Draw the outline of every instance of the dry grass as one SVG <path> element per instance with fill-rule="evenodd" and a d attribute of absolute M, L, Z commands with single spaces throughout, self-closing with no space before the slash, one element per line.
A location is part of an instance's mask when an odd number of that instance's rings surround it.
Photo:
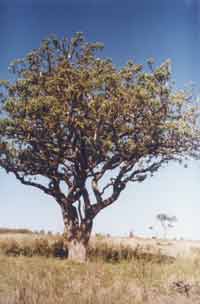
<path fill-rule="evenodd" d="M 58 239 L 54 237 L 49 237 L 45 239 L 38 239 L 36 243 L 36 238 L 24 239 L 18 240 L 18 244 L 23 248 L 30 248 L 28 250 L 37 243 L 41 254 L 35 254 L 32 247 L 33 254 L 31 255 L 24 251 L 24 257 L 21 252 L 19 256 L 7 256 L 5 251 L 0 256 L 0 304 L 95 304 L 129 303 L 138 304 L 150 303 L 153 304 L 171 304 L 175 303 L 188 304 L 200 304 L 200 251 L 195 249 L 192 256 L 185 258 L 178 258 L 175 260 L 166 259 L 158 253 L 155 255 L 145 253 L 141 247 L 137 247 L 137 251 L 120 245 L 106 242 L 102 239 L 98 241 L 93 241 L 90 249 L 92 253 L 90 261 L 85 264 L 72 263 L 64 259 L 54 258 L 46 254 L 53 245 Z M 7 244 L 7 249 L 11 244 L 12 240 L 0 240 L 0 246 Z M 126 255 L 134 251 L 134 255 L 128 258 Z"/>
<path fill-rule="evenodd" d="M 146 262 L 142 260 L 135 260 L 113 264 L 100 262 L 95 263 L 79 264 L 71 263 L 66 260 L 61 260 L 52 258 L 38 257 L 10 257 L 0 256 L 0 263 L 1 268 L 0 277 L 0 304 L 47 304 L 81 303 L 86 304 L 134 303 L 199 303 L 200 297 L 200 287 L 198 283 L 200 276 L 200 268 L 196 266 L 199 261 L 195 260 L 186 261 L 180 260 L 172 264 L 165 264 L 161 265 L 153 262 Z M 189 283 L 189 290 L 187 293 L 184 286 Z M 179 287 L 181 281 L 182 285 Z"/>
<path fill-rule="evenodd" d="M 22 228 L 15 229 L 11 228 L 1 228 L 0 226 L 0 234 L 16 234 L 14 235 L 19 234 L 33 234 L 34 232 L 28 229 Z"/>
<path fill-rule="evenodd" d="M 152 261 L 156 263 L 168 263 L 173 262 L 174 258 L 166 255 L 162 254 L 159 249 L 157 250 L 140 246 L 139 243 L 135 248 L 129 245 L 112 242 L 107 239 L 102 238 L 100 239 L 95 239 L 91 240 L 88 250 L 87 254 L 90 261 L 96 262 L 100 260 L 106 262 L 113 262 L 129 261 L 133 259 L 139 260 Z M 32 235 L 29 237 L 19 237 L 15 239 L 10 236 L 7 238 L 0 238 L 0 253 L 1 253 L 7 256 L 14 256 L 12 257 L 23 256 L 30 257 L 34 256 L 55 257 L 66 258 L 68 254 L 67 243 L 62 236 L 36 236 Z"/>

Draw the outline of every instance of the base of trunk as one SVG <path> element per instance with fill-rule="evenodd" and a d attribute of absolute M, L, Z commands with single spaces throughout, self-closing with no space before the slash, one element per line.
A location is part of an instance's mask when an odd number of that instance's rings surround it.
<path fill-rule="evenodd" d="M 70 240 L 72 241 L 68 242 L 68 259 L 74 261 L 81 262 L 85 262 L 86 260 L 86 246 L 81 242 L 77 240 Z"/>

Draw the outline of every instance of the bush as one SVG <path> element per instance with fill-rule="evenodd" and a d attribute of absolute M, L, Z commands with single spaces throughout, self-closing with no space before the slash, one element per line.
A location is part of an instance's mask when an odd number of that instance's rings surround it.
<path fill-rule="evenodd" d="M 13 240 L 6 240 L 2 242 L 1 243 L 1 250 L 5 255 L 12 256 L 16 256 L 20 255 L 20 250 L 19 243 L 17 241 Z"/>
<path fill-rule="evenodd" d="M 65 258 L 68 256 L 68 251 L 63 238 L 61 238 L 57 240 L 52 244 L 52 253 L 54 257 Z"/>
<path fill-rule="evenodd" d="M 33 243 L 33 254 L 39 256 L 43 256 L 47 257 L 51 256 L 51 248 L 49 243 L 47 239 L 41 238 L 37 239 L 35 239 Z"/>
<path fill-rule="evenodd" d="M 133 248 L 130 246 L 120 244 L 118 245 L 107 242 L 97 242 L 94 244 L 89 246 L 88 251 L 88 256 L 90 260 L 95 261 L 99 259 L 103 260 L 105 262 L 109 262 L 113 263 L 123 261 L 130 261 L 134 259 L 139 260 L 143 260 L 144 262 L 163 263 L 170 263 L 174 262 L 175 258 L 162 254 L 161 253 L 160 251 L 153 253 L 147 252 L 140 246 L 135 247 L 137 248 Z"/>
<path fill-rule="evenodd" d="M 146 252 L 139 246 L 133 248 L 130 246 L 112 244 L 111 242 L 101 241 L 99 240 L 95 242 L 90 244 L 87 250 L 89 260 L 94 261 L 101 260 L 105 262 L 109 262 L 114 263 L 122 261 L 129 261 L 133 259 L 142 260 L 146 262 L 165 263 L 171 263 L 174 259 L 160 253 L 161 252 L 153 253 Z M 66 258 L 68 254 L 67 244 L 62 236 L 53 239 L 51 238 L 40 238 L 16 241 L 11 239 L 9 240 L 4 240 L 0 242 L 0 248 L 2 253 L 9 256 L 25 256 L 29 257 L 34 256 L 42 256 L 47 257 Z"/>

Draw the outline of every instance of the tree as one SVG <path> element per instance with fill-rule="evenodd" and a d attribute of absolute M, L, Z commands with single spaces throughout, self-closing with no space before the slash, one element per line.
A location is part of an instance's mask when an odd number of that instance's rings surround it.
<path fill-rule="evenodd" d="M 195 120 L 188 96 L 183 92 L 173 92 L 170 82 L 170 61 L 166 62 L 156 69 L 150 60 L 148 73 L 142 65 L 130 62 L 121 69 L 117 69 L 110 60 L 98 58 L 95 53 L 103 47 L 98 43 L 87 43 L 81 33 L 77 33 L 71 40 L 61 39 L 53 36 L 43 41 L 40 47 L 27 54 L 25 58 L 12 63 L 10 68 L 15 77 L 12 82 L 1 81 L 1 92 L 2 104 L 0 124 L 0 166 L 9 173 L 13 173 L 22 184 L 32 186 L 53 197 L 61 208 L 68 240 L 69 258 L 83 260 L 86 256 L 86 251 L 91 232 L 94 219 L 99 212 L 116 201 L 129 182 L 141 182 L 154 173 L 164 164 L 171 160 L 180 159 L 193 149 L 195 134 Z"/>
<path fill-rule="evenodd" d="M 178 221 L 177 217 L 175 216 L 170 216 L 164 213 L 161 213 L 156 216 L 156 217 L 158 221 L 160 221 L 162 227 L 164 232 L 164 238 L 166 238 L 167 234 L 168 227 L 169 228 L 173 228 L 174 226 L 173 224 Z"/>

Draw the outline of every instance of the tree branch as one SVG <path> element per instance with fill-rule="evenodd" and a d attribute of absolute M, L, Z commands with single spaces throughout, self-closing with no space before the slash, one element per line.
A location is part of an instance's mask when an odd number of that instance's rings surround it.
<path fill-rule="evenodd" d="M 92 185 L 93 192 L 96 198 L 97 202 L 97 203 L 101 203 L 102 201 L 102 197 L 98 187 L 98 184 L 97 179 L 94 178 L 92 181 L 91 185 Z"/>
<path fill-rule="evenodd" d="M 22 184 L 32 186 L 37 188 L 41 190 L 46 193 L 46 194 L 51 195 L 53 194 L 51 189 L 44 186 L 40 184 L 34 182 L 28 181 L 25 180 L 23 176 L 22 178 L 19 173 L 15 171 L 11 171 Z"/>

